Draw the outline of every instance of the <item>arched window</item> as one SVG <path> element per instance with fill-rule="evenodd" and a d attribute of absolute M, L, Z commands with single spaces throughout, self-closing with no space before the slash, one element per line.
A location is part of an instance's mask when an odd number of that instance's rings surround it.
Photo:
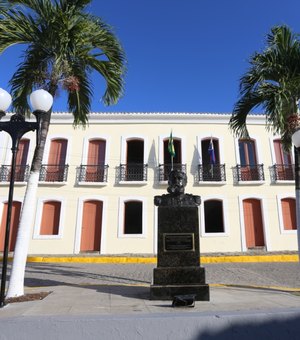
<path fill-rule="evenodd" d="M 224 227 L 223 202 L 221 200 L 209 199 L 211 200 L 206 200 L 204 203 L 204 217 L 205 229 L 205 233 L 224 233 L 225 230 Z"/>
<path fill-rule="evenodd" d="M 130 200 L 132 201 L 128 201 L 124 202 L 124 228 L 123 232 L 125 235 L 128 234 L 142 234 L 143 232 L 143 203 L 140 201 Z"/>
<path fill-rule="evenodd" d="M 42 214 L 41 222 L 40 227 L 40 235 L 58 235 L 59 233 L 60 222 L 61 206 L 61 202 L 57 201 L 47 201 L 43 203 Z"/>
<path fill-rule="evenodd" d="M 296 202 L 294 198 L 284 198 L 282 199 L 281 200 L 282 216 L 283 222 L 283 226 L 284 230 L 295 230 L 297 229 L 296 218 Z"/>

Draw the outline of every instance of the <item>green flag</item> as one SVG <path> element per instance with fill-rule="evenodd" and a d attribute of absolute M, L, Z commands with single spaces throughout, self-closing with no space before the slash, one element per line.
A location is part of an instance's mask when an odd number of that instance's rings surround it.
<path fill-rule="evenodd" d="M 172 134 L 172 130 L 171 132 L 168 143 L 168 152 L 170 153 L 171 157 L 174 157 L 176 153 L 175 152 L 174 144 Z"/>

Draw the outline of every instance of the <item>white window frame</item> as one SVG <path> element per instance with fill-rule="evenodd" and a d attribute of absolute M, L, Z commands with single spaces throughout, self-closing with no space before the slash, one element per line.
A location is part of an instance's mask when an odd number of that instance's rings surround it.
<path fill-rule="evenodd" d="M 146 238 L 147 228 L 147 208 L 146 210 L 147 204 L 147 200 L 145 197 L 137 196 L 128 196 L 124 197 L 120 197 L 119 200 L 119 208 L 118 229 L 118 238 Z M 124 223 L 125 203 L 130 201 L 138 201 L 142 203 L 142 233 L 140 234 L 124 234 Z"/>
<path fill-rule="evenodd" d="M 106 250 L 107 228 L 107 197 L 103 196 L 96 195 L 93 195 L 89 196 L 81 196 L 78 200 L 77 210 L 76 225 L 75 234 L 74 247 L 74 251 L 75 255 L 80 253 L 81 238 L 82 227 L 83 209 L 84 203 L 87 201 L 94 200 L 103 202 L 102 203 L 102 219 L 100 253 L 101 254 L 106 254 Z"/>
<path fill-rule="evenodd" d="M 34 228 L 33 239 L 44 240 L 49 240 L 62 239 L 63 237 L 64 222 L 65 220 L 66 203 L 65 198 L 60 196 L 53 196 L 49 197 L 41 197 L 38 199 L 36 212 L 36 216 Z M 60 216 L 59 222 L 58 235 L 40 235 L 42 216 L 43 211 L 44 203 L 51 202 L 53 201 L 61 203 Z"/>
<path fill-rule="evenodd" d="M 228 211 L 228 207 L 227 200 L 223 195 L 212 195 L 210 196 L 202 196 L 201 198 L 202 202 L 200 206 L 200 233 L 201 237 L 228 237 L 229 235 Z M 223 216 L 224 232 L 216 233 L 209 233 L 205 232 L 205 215 L 204 202 L 209 200 L 214 200 L 221 201 L 222 203 L 223 212 Z"/>
<path fill-rule="evenodd" d="M 281 193 L 283 194 L 278 194 L 276 197 L 277 202 L 278 214 L 279 226 L 280 230 L 280 234 L 284 234 L 286 235 L 290 234 L 294 235 L 297 234 L 297 229 L 293 230 L 288 230 L 284 229 L 284 224 L 282 210 L 281 200 L 287 198 L 291 198 L 296 200 L 295 194 L 293 193 Z"/>

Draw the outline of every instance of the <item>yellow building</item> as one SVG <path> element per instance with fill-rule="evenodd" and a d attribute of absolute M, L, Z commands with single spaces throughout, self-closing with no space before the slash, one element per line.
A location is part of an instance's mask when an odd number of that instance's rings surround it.
<path fill-rule="evenodd" d="M 85 129 L 72 127 L 72 115 L 64 113 L 53 113 L 41 171 L 36 205 L 31 208 L 35 216 L 29 250 L 29 254 L 77 254 L 83 252 L 97 252 L 101 254 L 156 254 L 157 224 L 157 211 L 153 201 L 154 196 L 166 193 L 168 173 L 172 165 L 167 148 L 169 135 L 172 130 L 175 148 L 174 167 L 186 172 L 188 180 L 185 192 L 201 196 L 202 202 L 199 209 L 200 231 L 200 251 L 204 253 L 225 252 L 244 252 L 251 248 L 263 248 L 268 251 L 297 250 L 297 238 L 295 216 L 295 200 L 293 155 L 283 152 L 279 137 L 268 133 L 265 128 L 265 117 L 260 115 L 248 116 L 248 124 L 251 140 L 237 140 L 228 128 L 229 114 L 179 113 L 90 113 L 89 124 Z M 16 182 L 14 196 L 13 220 L 14 224 L 10 249 L 13 250 L 16 225 L 26 187 L 27 165 L 31 163 L 35 142 L 35 134 L 30 132 L 23 137 L 17 159 Z M 10 138 L 5 132 L 0 132 L 0 220 L 1 224 L 0 245 L 3 249 L 4 228 L 6 216 L 8 185 L 11 158 Z"/>

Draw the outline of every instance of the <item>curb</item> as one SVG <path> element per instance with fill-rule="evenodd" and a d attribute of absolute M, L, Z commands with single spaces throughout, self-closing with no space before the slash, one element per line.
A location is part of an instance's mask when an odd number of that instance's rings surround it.
<path fill-rule="evenodd" d="M 158 258 L 154 257 L 114 256 L 101 256 L 97 257 L 85 256 L 30 256 L 27 258 L 27 262 L 36 263 L 86 263 L 119 264 L 156 264 Z M 249 256 L 245 255 L 235 256 L 208 256 L 200 257 L 200 263 L 204 264 L 221 263 L 253 263 L 276 262 L 299 262 L 299 256 L 295 254 L 282 254 L 280 255 L 253 255 Z"/>
<path fill-rule="evenodd" d="M 157 264 L 157 258 L 152 256 L 153 257 L 127 256 L 27 256 L 27 263 L 73 263 L 118 264 Z M 298 254 L 278 254 L 276 255 L 239 255 L 217 256 L 206 256 L 200 257 L 200 264 L 226 263 L 254 263 L 277 262 L 300 262 Z M 12 261 L 11 255 L 8 259 L 8 261 Z M 4 260 L 0 256 L 0 261 Z"/>

